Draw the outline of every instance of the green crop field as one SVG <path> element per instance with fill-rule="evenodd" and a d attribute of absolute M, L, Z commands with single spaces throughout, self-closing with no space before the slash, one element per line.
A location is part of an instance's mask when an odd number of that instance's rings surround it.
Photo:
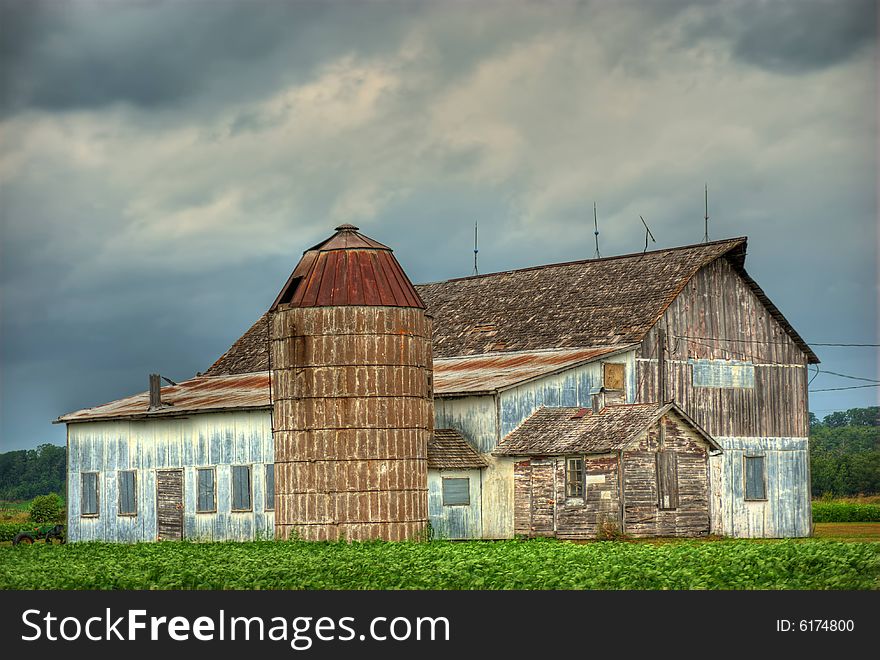
<path fill-rule="evenodd" d="M 880 589 L 880 544 L 823 540 L 750 541 L 746 540 L 676 541 L 661 543 L 599 542 L 581 544 L 549 540 L 527 541 L 398 543 L 318 543 L 265 541 L 245 543 L 160 543 L 129 545 L 94 543 L 0 547 L 0 587 L 9 589 Z"/>

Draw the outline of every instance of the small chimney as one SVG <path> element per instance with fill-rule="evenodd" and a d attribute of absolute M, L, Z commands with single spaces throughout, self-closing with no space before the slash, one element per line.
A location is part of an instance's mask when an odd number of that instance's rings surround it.
<path fill-rule="evenodd" d="M 149 391 L 149 410 L 151 411 L 162 407 L 161 396 L 161 391 L 160 374 L 149 374 L 149 381 L 150 386 Z"/>
<path fill-rule="evenodd" d="M 605 406 L 605 388 L 601 386 L 597 391 L 591 392 L 592 410 L 593 414 L 598 414 Z"/>

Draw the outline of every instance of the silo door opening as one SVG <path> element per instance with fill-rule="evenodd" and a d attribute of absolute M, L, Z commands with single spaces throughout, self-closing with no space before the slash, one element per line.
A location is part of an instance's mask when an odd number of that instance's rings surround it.
<path fill-rule="evenodd" d="M 174 470 L 157 470 L 157 540 L 183 540 L 183 470 L 176 469 Z"/>

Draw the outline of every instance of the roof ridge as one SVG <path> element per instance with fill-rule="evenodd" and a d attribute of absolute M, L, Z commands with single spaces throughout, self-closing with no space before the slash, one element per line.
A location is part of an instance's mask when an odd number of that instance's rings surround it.
<path fill-rule="evenodd" d="M 671 252 L 702 247 L 720 245 L 726 243 L 733 243 L 740 244 L 747 241 L 747 236 L 742 236 L 701 243 L 624 254 L 605 257 L 574 260 L 525 267 L 461 277 L 415 284 L 419 287 L 452 282 L 481 279 L 498 275 L 559 267 L 589 263 L 596 263 L 631 258 L 641 257 L 648 254 L 653 255 L 665 252 Z"/>

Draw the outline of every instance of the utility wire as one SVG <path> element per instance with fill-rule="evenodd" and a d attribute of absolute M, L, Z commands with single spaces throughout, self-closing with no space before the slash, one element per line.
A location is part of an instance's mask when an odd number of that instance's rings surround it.
<path fill-rule="evenodd" d="M 876 383 L 874 384 L 864 385 L 843 387 L 835 388 L 828 388 L 812 390 L 809 390 L 810 393 L 819 392 L 837 391 L 846 390 L 867 388 L 876 387 L 880 387 L 880 383 Z"/>
<path fill-rule="evenodd" d="M 869 378 L 858 377 L 826 370 L 822 370 L 822 373 L 829 374 L 850 379 L 870 382 L 875 383 L 880 383 L 880 380 Z"/>
<path fill-rule="evenodd" d="M 722 341 L 740 343 L 764 344 L 785 345 L 791 345 L 791 342 L 782 342 L 762 340 L 724 338 L 713 337 L 692 336 L 681 335 L 680 337 L 685 339 Z M 858 347 L 880 347 L 880 344 L 856 343 L 832 343 L 806 342 L 809 346 Z"/>

